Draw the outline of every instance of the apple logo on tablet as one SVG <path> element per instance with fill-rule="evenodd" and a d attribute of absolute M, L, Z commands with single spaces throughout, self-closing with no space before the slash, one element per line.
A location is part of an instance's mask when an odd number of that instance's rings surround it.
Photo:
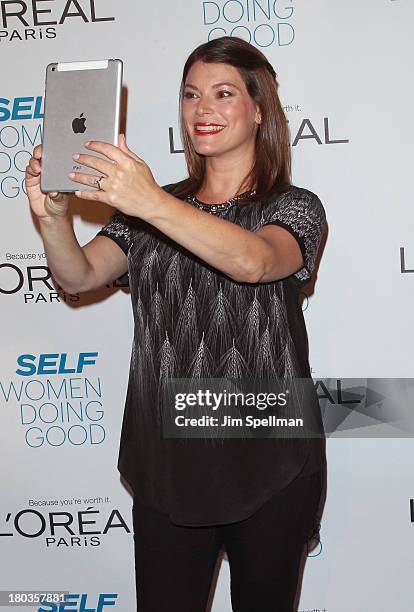
<path fill-rule="evenodd" d="M 87 130 L 85 124 L 86 118 L 83 117 L 83 113 L 81 113 L 80 117 L 75 118 L 72 122 L 72 128 L 74 133 L 83 133 Z"/>

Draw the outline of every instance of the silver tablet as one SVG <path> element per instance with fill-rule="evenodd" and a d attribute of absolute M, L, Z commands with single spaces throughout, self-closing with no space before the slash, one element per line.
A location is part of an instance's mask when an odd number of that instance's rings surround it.
<path fill-rule="evenodd" d="M 71 181 L 68 177 L 69 172 L 78 171 L 98 176 L 100 173 L 91 168 L 78 164 L 72 157 L 74 153 L 88 153 L 108 160 L 105 156 L 85 148 L 84 143 L 89 140 L 99 140 L 118 145 L 123 64 L 121 59 L 109 59 L 107 60 L 58 63 L 50 63 L 46 69 L 45 102 L 43 123 L 41 189 L 44 192 L 72 192 L 76 190 L 91 189 L 91 187 Z"/>

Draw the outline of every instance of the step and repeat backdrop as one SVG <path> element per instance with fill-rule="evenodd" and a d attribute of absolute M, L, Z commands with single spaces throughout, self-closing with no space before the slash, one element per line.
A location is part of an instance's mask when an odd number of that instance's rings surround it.
<path fill-rule="evenodd" d="M 9 609 L 104 611 L 110 607 L 128 612 L 136 609 L 131 496 L 116 467 L 133 331 L 130 297 L 126 277 L 94 293 L 70 294 L 58 287 L 51 277 L 38 228 L 30 212 L 25 192 L 24 171 L 34 147 L 42 141 L 45 67 L 51 62 L 119 58 L 124 60 L 123 125 L 129 147 L 148 163 L 160 185 L 184 178 L 185 167 L 178 127 L 178 91 L 184 60 L 198 44 L 226 34 L 246 38 L 265 53 L 278 74 L 280 93 L 291 135 L 294 184 L 313 190 L 325 205 L 329 226 L 316 281 L 302 301 L 308 329 L 312 372 L 316 380 L 407 378 L 413 376 L 414 214 L 411 188 L 414 96 L 412 34 L 413 0 L 175 0 L 123 0 L 23 0 L 0 2 L 0 238 L 0 420 L 0 549 L 2 605 Z M 307 558 L 298 608 L 301 612 L 409 612 L 413 608 L 412 581 L 414 538 L 414 441 L 399 430 L 385 438 L 375 434 L 374 419 L 352 433 L 345 427 L 327 440 L 328 467 L 326 503 L 321 526 L 321 543 Z M 91 240 L 109 217 L 112 209 L 72 198 L 71 207 L 75 231 L 81 246 Z M 56 591 L 72 593 L 70 607 L 49 604 L 24 607 L 7 599 L 7 592 Z M 222 559 L 215 588 L 211 612 L 231 612 L 228 559 Z M 339 384 L 332 384 L 330 411 L 344 408 Z"/>

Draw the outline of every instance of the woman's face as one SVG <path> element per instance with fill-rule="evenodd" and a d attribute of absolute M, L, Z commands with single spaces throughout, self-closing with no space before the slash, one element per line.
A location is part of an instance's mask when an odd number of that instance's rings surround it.
<path fill-rule="evenodd" d="M 239 150 L 241 151 L 254 146 L 256 132 L 260 117 L 259 107 L 249 95 L 243 80 L 237 69 L 229 64 L 217 63 L 207 63 L 198 60 L 191 66 L 186 79 L 182 102 L 182 117 L 197 154 L 208 156 L 219 156 Z"/>

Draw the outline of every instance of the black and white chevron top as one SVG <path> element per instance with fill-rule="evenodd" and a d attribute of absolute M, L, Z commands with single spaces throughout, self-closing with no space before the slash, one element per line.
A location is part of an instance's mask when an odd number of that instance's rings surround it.
<path fill-rule="evenodd" d="M 315 194 L 303 188 L 290 186 L 286 192 L 254 201 L 237 200 L 229 207 L 217 207 L 214 213 L 253 232 L 266 224 L 280 225 L 297 239 L 303 255 L 304 267 L 289 278 L 269 283 L 253 284 L 236 282 L 210 266 L 146 222 L 116 211 L 98 234 L 113 239 L 127 255 L 130 291 L 135 325 L 128 386 L 121 436 L 118 468 L 143 503 L 169 515 L 174 523 L 185 525 L 223 524 L 247 518 L 271 496 L 299 475 L 317 471 L 326 459 L 319 440 L 294 439 L 287 442 L 280 439 L 227 439 L 219 445 L 196 439 L 188 439 L 185 444 L 163 437 L 159 423 L 157 396 L 160 385 L 170 378 L 237 378 L 310 377 L 307 349 L 307 337 L 299 295 L 300 287 L 310 278 L 326 220 L 323 206 Z M 196 205 L 194 199 L 186 198 L 188 206 Z M 171 185 L 163 187 L 169 192 Z"/>

